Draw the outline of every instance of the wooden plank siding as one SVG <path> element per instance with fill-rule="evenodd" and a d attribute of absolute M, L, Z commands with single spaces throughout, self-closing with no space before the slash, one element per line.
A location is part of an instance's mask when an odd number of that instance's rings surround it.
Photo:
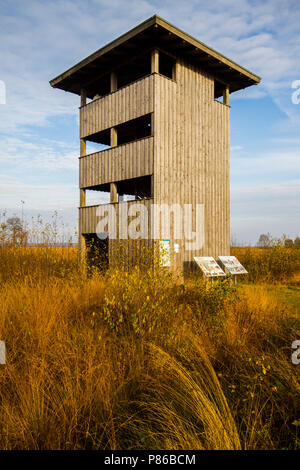
<path fill-rule="evenodd" d="M 154 75 L 149 75 L 123 87 L 116 91 L 103 97 L 90 102 L 84 106 L 80 108 L 80 138 L 85 138 L 91 135 L 113 127 L 125 122 L 153 112 L 154 106 L 154 96 L 153 91 L 154 79 Z"/>
<path fill-rule="evenodd" d="M 129 269 L 137 264 L 142 268 L 144 266 L 148 268 L 152 258 L 153 262 L 154 245 L 151 239 L 151 213 L 153 201 L 153 198 L 148 198 L 146 199 L 123 202 L 119 204 L 115 204 L 117 219 L 117 236 L 116 240 L 109 240 L 109 263 L 110 267 L 113 267 Z M 123 205 L 127 205 L 127 211 L 135 204 L 143 204 L 147 210 L 148 218 L 147 223 L 148 239 L 131 239 L 129 238 L 124 240 L 120 239 L 119 226 L 119 212 L 121 204 Z M 127 226 L 128 227 L 132 219 L 129 216 Z"/>
<path fill-rule="evenodd" d="M 97 215 L 97 211 L 98 205 L 93 205 L 79 208 L 79 217 L 81 226 L 82 234 L 95 234 L 97 225 L 100 219 Z M 113 206 L 115 207 L 117 220 L 119 216 L 119 210 L 120 204 L 127 204 L 128 208 L 134 204 L 138 203 L 144 204 L 149 214 L 148 219 L 148 233 L 151 234 L 151 206 L 153 203 L 153 198 L 150 198 L 137 201 L 130 201 L 119 203 L 114 203 Z M 108 212 L 110 204 L 102 204 L 103 211 L 107 210 Z M 118 236 L 118 230 L 117 233 Z"/>
<path fill-rule="evenodd" d="M 137 177 L 149 175 L 153 174 L 153 152 L 154 146 L 152 137 L 145 138 L 95 153 L 79 158 L 79 182 L 80 188 L 86 188 L 107 183 L 120 181 Z"/>
<path fill-rule="evenodd" d="M 102 209 L 108 211 L 110 206 L 113 205 L 116 211 L 117 227 L 117 240 L 109 239 L 108 243 L 109 267 L 123 267 L 128 268 L 137 264 L 141 265 L 145 264 L 147 266 L 153 256 L 154 245 L 151 239 L 137 239 L 119 240 L 119 215 L 120 203 L 115 203 L 116 204 L 106 204 L 102 205 Z M 95 234 L 97 229 L 97 225 L 100 219 L 97 215 L 97 211 L 98 205 L 94 206 L 83 207 L 79 208 L 79 221 L 82 235 L 89 234 Z M 130 206 L 137 203 L 145 205 L 148 215 L 148 234 L 151 234 L 151 206 L 154 200 L 150 198 L 139 201 L 130 201 L 121 203 L 123 205 L 127 204 L 127 208 L 129 211 Z M 129 219 L 128 224 L 131 223 Z"/>
<path fill-rule="evenodd" d="M 229 107 L 214 100 L 214 79 L 197 68 L 187 63 L 179 57 L 176 64 L 176 82 L 159 75 L 155 75 L 154 142 L 154 202 L 158 204 L 166 203 L 171 204 L 179 203 L 183 209 L 183 204 L 193 204 L 193 230 L 195 230 L 195 210 L 196 204 L 204 204 L 205 243 L 201 250 L 186 250 L 184 240 L 174 240 L 171 232 L 171 243 L 172 263 L 174 267 L 189 267 L 193 260 L 193 256 L 217 256 L 230 254 L 229 181 Z M 174 253 L 174 242 L 179 243 L 179 253 Z"/>

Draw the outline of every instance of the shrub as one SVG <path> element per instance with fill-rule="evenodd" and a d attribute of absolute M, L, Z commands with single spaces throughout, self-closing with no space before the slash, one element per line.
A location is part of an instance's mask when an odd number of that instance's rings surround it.
<path fill-rule="evenodd" d="M 248 271 L 248 279 L 253 282 L 261 281 L 274 282 L 280 282 L 285 281 L 291 277 L 298 269 L 299 257 L 296 250 L 291 248 L 287 248 L 280 243 L 276 243 L 270 248 L 232 248 L 231 253 L 235 255 Z"/>

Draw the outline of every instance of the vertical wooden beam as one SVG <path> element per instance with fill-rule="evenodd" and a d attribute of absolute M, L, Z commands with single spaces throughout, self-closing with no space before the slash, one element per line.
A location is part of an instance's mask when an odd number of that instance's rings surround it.
<path fill-rule="evenodd" d="M 117 201 L 117 184 L 115 183 L 110 183 L 110 202 L 112 203 L 116 203 Z"/>
<path fill-rule="evenodd" d="M 87 253 L 86 241 L 84 236 L 81 231 L 81 223 L 79 223 L 79 256 L 81 267 L 81 271 L 84 278 L 87 274 Z M 80 156 L 86 156 L 86 143 L 85 139 L 80 139 Z M 86 195 L 84 189 L 80 189 L 80 207 L 84 207 L 86 204 Z M 81 107 L 86 105 L 86 89 L 81 89 L 80 103 Z"/>
<path fill-rule="evenodd" d="M 79 259 L 81 267 L 81 272 L 83 277 L 86 278 L 87 274 L 87 246 L 85 236 L 81 233 L 79 233 Z"/>
<path fill-rule="evenodd" d="M 118 145 L 117 132 L 116 128 L 111 128 L 110 133 L 110 143 L 111 147 L 116 147 Z"/>
<path fill-rule="evenodd" d="M 159 51 L 156 49 L 151 52 L 151 73 L 159 73 Z"/>
<path fill-rule="evenodd" d="M 223 104 L 230 106 L 229 105 L 229 86 L 226 86 L 223 91 Z"/>
<path fill-rule="evenodd" d="M 118 91 L 117 90 L 117 76 L 116 72 L 111 72 L 110 77 L 110 92 Z"/>
<path fill-rule="evenodd" d="M 150 118 L 150 125 L 151 135 L 155 134 L 154 133 L 154 114 L 152 111 Z"/>
<path fill-rule="evenodd" d="M 86 156 L 86 143 L 85 139 L 80 139 L 80 156 Z M 80 207 L 82 207 L 86 205 L 86 200 L 85 191 L 84 189 L 80 189 Z M 81 89 L 81 106 L 84 106 L 86 103 L 86 91 L 85 89 Z"/>
<path fill-rule="evenodd" d="M 86 143 L 85 139 L 80 139 L 80 154 L 81 158 L 82 156 L 86 156 Z"/>
<path fill-rule="evenodd" d="M 86 143 L 85 139 L 80 139 L 80 155 L 81 157 L 86 156 Z M 86 196 L 85 189 L 80 189 L 80 207 L 84 207 L 86 204 Z M 81 182 L 80 183 L 81 185 Z"/>
<path fill-rule="evenodd" d="M 118 201 L 117 184 L 115 183 L 110 183 L 110 203 L 117 203 Z M 112 93 L 116 91 L 118 87 L 117 82 L 117 76 L 116 72 L 111 72 L 110 77 L 110 92 Z M 117 133 L 117 129 L 115 128 L 111 128 L 110 133 L 110 143 L 111 147 L 116 147 L 118 144 Z M 108 241 L 109 245 L 109 254 L 108 252 L 109 260 L 109 265 L 113 260 L 113 251 L 112 244 L 111 246 L 112 241 Z"/>
<path fill-rule="evenodd" d="M 85 207 L 86 205 L 86 193 L 85 189 L 80 189 L 80 207 Z"/>
<path fill-rule="evenodd" d="M 86 99 L 87 97 L 86 90 L 82 88 L 81 91 L 81 97 L 80 104 L 81 106 L 85 106 L 86 104 Z"/>

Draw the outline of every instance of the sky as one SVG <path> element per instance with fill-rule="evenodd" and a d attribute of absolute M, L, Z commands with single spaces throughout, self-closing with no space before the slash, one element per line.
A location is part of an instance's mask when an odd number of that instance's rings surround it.
<path fill-rule="evenodd" d="M 78 189 L 78 158 L 79 154 L 78 119 L 79 96 L 50 88 L 49 81 L 85 57 L 154 14 L 160 16 L 263 78 L 261 84 L 230 94 L 231 114 L 231 236 L 233 241 L 246 244 L 256 242 L 260 234 L 269 232 L 275 237 L 280 237 L 283 233 L 292 238 L 300 234 L 300 92 L 300 27 L 300 0 L 217 0 L 210 2 L 199 0 L 180 1 L 120 0 L 0 0 L 0 213 L 21 215 L 22 208 L 26 220 L 39 214 L 47 221 L 56 209 L 70 231 L 77 225 Z"/>

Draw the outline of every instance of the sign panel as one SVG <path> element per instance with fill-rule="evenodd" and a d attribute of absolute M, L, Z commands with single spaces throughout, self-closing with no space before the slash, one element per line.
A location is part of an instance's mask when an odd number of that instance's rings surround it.
<path fill-rule="evenodd" d="M 235 256 L 219 256 L 218 258 L 226 271 L 231 274 L 233 275 L 242 274 L 247 274 L 248 272 L 247 271 L 241 264 Z"/>
<path fill-rule="evenodd" d="M 170 255 L 171 251 L 170 246 L 170 240 L 160 240 L 159 244 L 160 252 L 160 266 L 165 267 L 170 267 L 171 263 L 171 259 Z"/>
<path fill-rule="evenodd" d="M 225 273 L 217 263 L 213 257 L 194 257 L 194 259 L 197 264 L 200 268 L 206 277 L 212 277 L 225 276 Z"/>

